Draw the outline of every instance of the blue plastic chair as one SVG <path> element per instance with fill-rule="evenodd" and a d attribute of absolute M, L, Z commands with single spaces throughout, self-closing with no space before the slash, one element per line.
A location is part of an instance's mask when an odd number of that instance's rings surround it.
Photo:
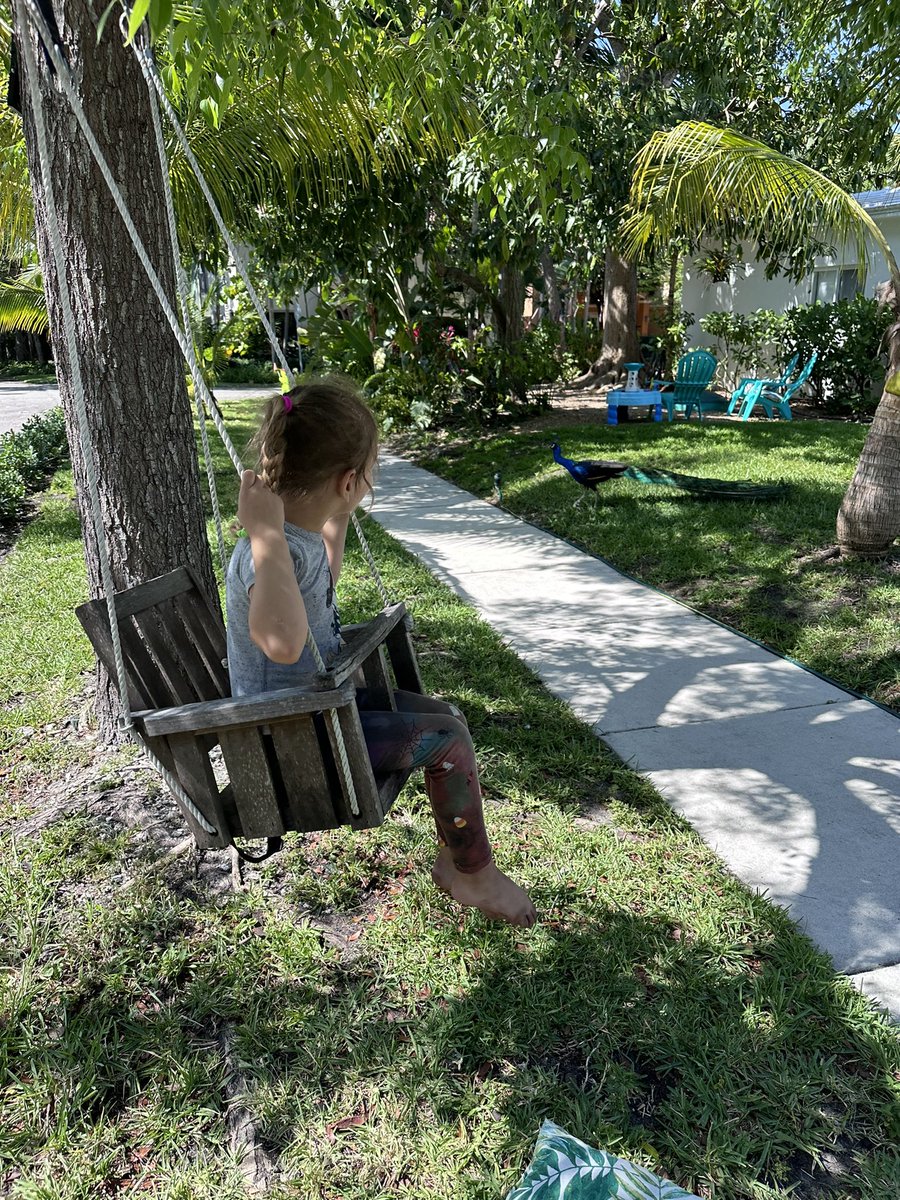
<path fill-rule="evenodd" d="M 765 386 L 765 381 L 760 381 L 755 385 L 750 387 L 742 403 L 740 414 L 740 420 L 748 420 L 756 404 L 761 404 L 768 418 L 772 418 L 777 411 L 780 417 L 787 420 L 793 419 L 789 402 L 806 383 L 817 360 L 818 352 L 814 350 L 811 357 L 796 378 L 785 388 L 779 389 Z"/>
<path fill-rule="evenodd" d="M 727 411 L 730 415 L 738 405 L 745 397 L 750 387 L 758 383 L 767 388 L 780 391 L 788 386 L 799 361 L 799 352 L 794 354 L 785 367 L 778 379 L 774 380 L 766 379 L 761 379 L 757 377 L 743 377 L 733 391 Z"/>
<path fill-rule="evenodd" d="M 690 418 L 692 408 L 696 405 L 700 419 L 704 419 L 701 401 L 715 372 L 717 363 L 714 355 L 704 350 L 695 350 L 683 355 L 678 361 L 674 383 L 671 391 L 664 391 L 661 397 L 666 406 L 669 422 L 673 420 L 675 408 L 685 408 L 685 418 Z"/>

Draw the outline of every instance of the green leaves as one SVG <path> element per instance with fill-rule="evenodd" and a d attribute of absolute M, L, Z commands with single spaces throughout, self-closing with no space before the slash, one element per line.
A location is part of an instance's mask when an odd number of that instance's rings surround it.
<path fill-rule="evenodd" d="M 900 280 L 892 252 L 878 226 L 858 202 L 818 171 L 734 130 L 717 128 L 703 122 L 687 121 L 667 133 L 657 131 L 636 158 L 628 216 L 622 233 L 627 254 L 639 255 L 680 235 L 691 238 L 732 239 L 743 236 L 777 247 L 782 254 L 818 241 L 838 245 L 850 243 L 862 265 L 867 259 L 869 240 L 878 246 L 894 278 Z"/>
<path fill-rule="evenodd" d="M 614 1197 L 624 1200 L 698 1200 L 676 1185 L 637 1165 L 586 1144 L 549 1120 L 545 1120 L 540 1131 L 534 1157 L 520 1185 L 508 1194 L 507 1200 L 610 1200 Z"/>
<path fill-rule="evenodd" d="M 19 330 L 30 333 L 46 334 L 50 328 L 45 297 L 39 268 L 33 265 L 25 268 L 15 279 L 0 282 L 0 332 Z"/>

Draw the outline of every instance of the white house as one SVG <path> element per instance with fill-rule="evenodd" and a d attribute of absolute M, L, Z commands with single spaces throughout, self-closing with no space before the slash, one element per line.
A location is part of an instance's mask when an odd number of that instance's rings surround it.
<path fill-rule="evenodd" d="M 874 296 L 876 285 L 888 278 L 887 267 L 879 251 L 871 246 L 864 279 L 860 281 L 855 253 L 849 246 L 841 255 L 816 259 L 812 271 L 801 281 L 795 282 L 783 276 L 766 279 L 763 265 L 755 261 L 741 263 L 731 269 L 729 279 L 723 282 L 711 282 L 709 275 L 698 270 L 695 260 L 686 260 L 683 279 L 682 307 L 697 320 L 710 312 L 723 311 L 746 315 L 760 309 L 769 309 L 780 313 L 792 307 L 817 301 L 828 302 L 850 297 L 860 292 L 869 297 Z M 900 260 L 900 187 L 860 193 L 855 197 L 879 225 L 896 257 Z M 689 332 L 689 341 L 695 344 L 703 338 L 696 324 Z"/>

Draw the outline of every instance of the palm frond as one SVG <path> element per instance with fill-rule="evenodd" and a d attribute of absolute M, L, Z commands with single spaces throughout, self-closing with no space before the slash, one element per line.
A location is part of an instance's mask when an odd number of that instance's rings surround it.
<path fill-rule="evenodd" d="M 13 280 L 0 282 L 0 332 L 20 331 L 46 335 L 49 330 L 49 320 L 40 271 L 35 265 L 29 265 Z"/>
<path fill-rule="evenodd" d="M 331 207 L 369 179 L 406 172 L 416 164 L 455 153 L 478 125 L 478 117 L 465 99 L 461 82 L 448 66 L 449 51 L 440 31 L 412 46 L 384 36 L 371 44 L 354 42 L 352 55 L 344 45 L 299 57 L 278 78 L 266 77 L 259 64 L 248 57 L 233 80 L 230 102 L 213 124 L 194 107 L 185 125 L 188 139 L 229 226 L 253 225 L 254 210 L 277 209 L 288 217 L 291 205 Z M 187 241 L 207 226 L 205 205 L 180 151 L 173 145 L 171 159 L 173 189 Z"/>
<path fill-rule="evenodd" d="M 685 122 L 668 132 L 656 132 L 636 158 L 628 210 L 622 233 L 624 253 L 639 257 L 654 244 L 664 244 L 677 237 L 734 239 L 743 236 L 755 239 L 759 243 L 799 249 L 817 244 L 852 247 L 861 266 L 866 260 L 871 240 L 884 256 L 892 277 L 900 286 L 900 275 L 891 250 L 880 228 L 855 199 L 818 171 L 751 138 L 701 122 Z"/>
<path fill-rule="evenodd" d="M 14 260 L 21 257 L 23 248 L 34 241 L 32 200 L 26 152 L 21 119 L 18 114 L 4 104 L 0 104 L 0 259 Z M 7 64 L 9 60 L 11 29 L 7 22 L 0 18 L 0 92 L 5 98 L 8 82 Z"/>

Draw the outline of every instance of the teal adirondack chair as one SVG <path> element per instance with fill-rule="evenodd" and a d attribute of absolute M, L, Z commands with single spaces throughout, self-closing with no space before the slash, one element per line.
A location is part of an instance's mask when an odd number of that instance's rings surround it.
<path fill-rule="evenodd" d="M 765 380 L 749 388 L 741 406 L 740 420 L 748 420 L 756 404 L 761 404 L 768 418 L 772 418 L 777 411 L 780 417 L 787 420 L 793 419 L 789 402 L 806 383 L 817 360 L 818 352 L 814 350 L 809 360 L 794 380 L 784 388 L 779 389 L 765 386 Z"/>
<path fill-rule="evenodd" d="M 701 421 L 703 417 L 703 409 L 701 401 L 716 370 L 716 358 L 706 350 L 693 350 L 682 356 L 678 361 L 675 380 L 671 390 L 662 392 L 661 398 L 666 405 L 668 418 L 671 423 L 676 408 L 684 408 L 686 418 L 690 417 L 691 410 L 696 405 Z"/>
<path fill-rule="evenodd" d="M 788 386 L 795 371 L 799 360 L 799 352 L 794 354 L 785 366 L 779 378 L 774 380 L 755 377 L 746 377 L 742 378 L 733 392 L 727 410 L 729 414 L 733 413 L 735 408 L 742 402 L 751 386 L 759 384 L 767 388 L 780 391 Z"/>

